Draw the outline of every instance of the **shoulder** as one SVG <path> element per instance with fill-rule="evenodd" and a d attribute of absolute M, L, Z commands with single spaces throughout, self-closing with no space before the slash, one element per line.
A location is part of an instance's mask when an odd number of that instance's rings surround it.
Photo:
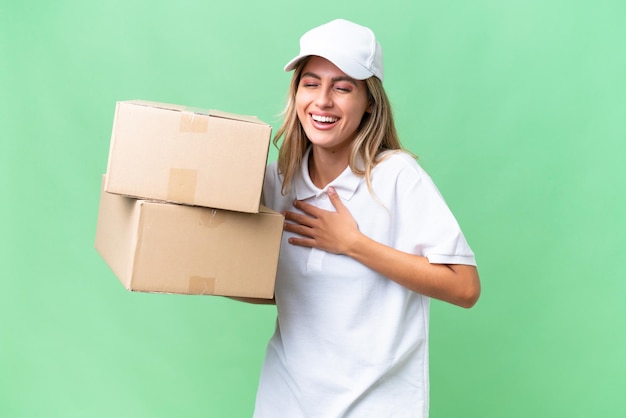
<path fill-rule="evenodd" d="M 376 194 L 383 194 L 382 190 L 389 190 L 389 193 L 393 193 L 395 203 L 399 205 L 406 205 L 410 206 L 409 202 L 421 205 L 428 200 L 438 200 L 442 198 L 441 194 L 437 186 L 431 177 L 426 171 L 418 162 L 415 156 L 405 151 L 398 150 L 396 151 L 388 151 L 380 155 L 379 163 L 374 167 L 371 178 L 373 187 Z"/>
<path fill-rule="evenodd" d="M 402 150 L 392 150 L 381 153 L 377 158 L 377 163 L 373 171 L 373 175 L 384 177 L 388 180 L 391 177 L 396 178 L 400 177 L 407 178 L 411 178 L 417 181 L 421 179 L 430 179 L 429 175 L 426 172 L 419 164 L 414 156 L 407 152 Z"/>

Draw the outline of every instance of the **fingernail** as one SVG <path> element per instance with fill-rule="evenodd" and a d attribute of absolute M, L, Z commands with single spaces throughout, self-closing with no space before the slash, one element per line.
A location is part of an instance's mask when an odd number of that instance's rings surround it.
<path fill-rule="evenodd" d="M 328 194 L 336 194 L 336 189 L 335 191 L 334 186 L 333 188 L 332 186 L 328 188 L 327 191 Z"/>

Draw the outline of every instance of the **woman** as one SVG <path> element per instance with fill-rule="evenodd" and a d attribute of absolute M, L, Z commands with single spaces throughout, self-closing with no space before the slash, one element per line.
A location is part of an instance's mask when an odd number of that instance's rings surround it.
<path fill-rule="evenodd" d="M 264 204 L 286 215 L 275 293 L 278 316 L 276 330 L 269 343 L 258 389 L 255 418 L 338 417 L 426 417 L 428 413 L 428 339 L 429 297 L 466 307 L 474 306 L 481 290 L 474 256 L 456 221 L 432 181 L 411 155 L 400 148 L 388 100 L 383 87 L 382 51 L 370 29 L 345 20 L 335 20 L 305 33 L 300 40 L 300 53 L 284 69 L 294 70 L 285 121 L 275 136 L 275 144 L 282 138 L 278 161 L 268 166 L 264 188 Z"/>

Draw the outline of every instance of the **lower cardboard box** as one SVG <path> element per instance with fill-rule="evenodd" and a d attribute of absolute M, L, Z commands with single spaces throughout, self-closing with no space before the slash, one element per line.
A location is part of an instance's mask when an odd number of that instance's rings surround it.
<path fill-rule="evenodd" d="M 274 293 L 274 286 L 284 218 L 281 214 L 266 208 L 255 214 L 137 199 L 101 191 L 95 242 L 95 247 L 125 287 L 132 291 L 185 294 L 201 294 L 272 299 Z"/>

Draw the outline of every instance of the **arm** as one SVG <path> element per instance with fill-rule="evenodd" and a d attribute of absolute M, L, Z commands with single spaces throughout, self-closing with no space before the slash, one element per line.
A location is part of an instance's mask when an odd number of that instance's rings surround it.
<path fill-rule="evenodd" d="M 285 213 L 286 221 L 285 230 L 300 235 L 289 239 L 290 244 L 316 248 L 337 254 L 344 254 L 413 291 L 466 308 L 472 307 L 476 302 L 480 294 L 480 281 L 476 267 L 467 265 L 431 264 L 427 258 L 403 252 L 370 239 L 359 231 L 355 221 L 334 190 L 329 188 L 328 195 L 337 212 L 327 211 L 300 201 L 294 203 L 295 207 L 303 211 L 306 215 L 290 212 Z"/>

